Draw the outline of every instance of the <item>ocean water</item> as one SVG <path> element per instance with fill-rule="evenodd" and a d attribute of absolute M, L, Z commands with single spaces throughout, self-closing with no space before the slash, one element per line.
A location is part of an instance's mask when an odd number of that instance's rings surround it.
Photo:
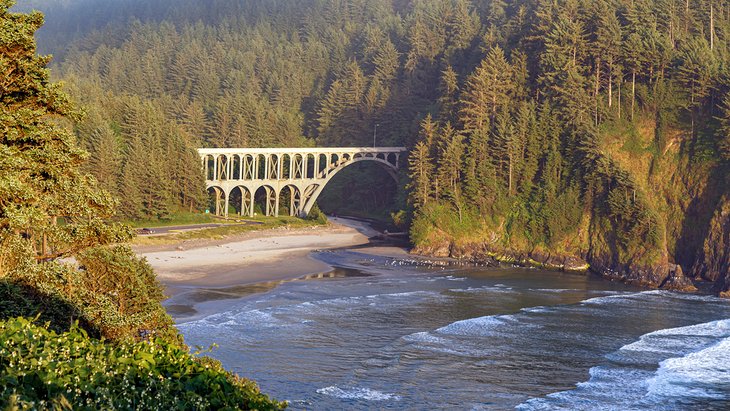
<path fill-rule="evenodd" d="M 227 368 L 258 382 L 262 390 L 275 398 L 290 401 L 291 409 L 343 410 L 348 409 L 461 409 L 473 410 L 510 409 L 529 410 L 685 410 L 730 409 L 730 302 L 714 297 L 637 289 L 585 276 L 526 269 L 429 268 L 395 260 L 346 251 L 320 252 L 314 256 L 354 275 L 341 278 L 289 282 L 270 291 L 241 299 L 216 302 L 219 313 L 179 324 L 188 345 L 220 345 L 210 355 L 222 361 Z"/>

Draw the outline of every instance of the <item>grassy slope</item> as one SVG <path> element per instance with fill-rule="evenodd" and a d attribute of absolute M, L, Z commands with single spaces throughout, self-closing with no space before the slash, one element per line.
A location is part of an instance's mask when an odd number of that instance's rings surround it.
<path fill-rule="evenodd" d="M 283 227 L 292 229 L 316 226 L 326 224 L 327 221 L 302 219 L 295 217 L 284 216 L 280 217 L 258 217 L 242 220 L 247 223 L 229 222 L 222 226 L 218 227 L 187 231 L 174 232 L 167 235 L 153 236 L 138 236 L 132 240 L 132 245 L 138 245 L 142 246 L 153 245 L 164 245 L 173 244 L 184 240 L 203 239 L 208 239 L 215 240 L 222 239 L 228 236 L 240 234 L 247 232 Z M 217 220 L 213 222 L 222 222 Z"/>

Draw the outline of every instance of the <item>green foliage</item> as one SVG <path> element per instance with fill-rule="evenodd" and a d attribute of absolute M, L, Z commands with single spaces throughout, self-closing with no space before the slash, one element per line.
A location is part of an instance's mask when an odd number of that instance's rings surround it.
<path fill-rule="evenodd" d="M 433 202 L 419 209 L 413 219 L 410 230 L 410 235 L 411 241 L 415 244 L 427 244 L 457 239 L 475 239 L 479 234 L 481 228 L 478 216 L 466 211 L 460 216 L 456 209 L 448 204 L 440 202 Z"/>
<path fill-rule="evenodd" d="M 74 286 L 74 295 L 68 297 L 81 307 L 83 318 L 97 327 L 103 336 L 110 339 L 132 339 L 151 334 L 156 334 L 173 341 L 178 337 L 170 318 L 161 306 L 161 302 L 166 298 L 162 292 L 162 287 L 148 263 L 143 259 L 138 257 L 126 246 L 110 247 L 98 247 L 86 250 L 77 257 L 83 274 L 77 276 L 78 286 Z"/>
<path fill-rule="evenodd" d="M 327 221 L 327 216 L 322 212 L 317 204 L 314 204 L 314 205 L 307 216 L 308 221 L 309 220 L 314 221 L 320 224 L 327 224 L 328 220 Z"/>
<path fill-rule="evenodd" d="M 271 410 L 284 408 L 286 404 L 273 401 L 259 392 L 258 387 L 250 381 L 241 379 L 225 371 L 217 361 L 196 358 L 178 346 L 159 339 L 147 342 L 110 344 L 89 337 L 84 330 L 75 325 L 67 332 L 57 333 L 22 317 L 0 322 L 0 407 L 16 409 L 246 409 Z"/>
<path fill-rule="evenodd" d="M 557 246 L 580 234 L 582 217 L 591 219 L 588 237 L 599 237 L 626 262 L 653 248 L 655 255 L 665 255 L 666 209 L 686 207 L 682 198 L 666 198 L 661 185 L 684 180 L 700 166 L 714 167 L 730 158 L 726 110 L 719 104 L 729 93 L 728 81 L 730 16 L 727 2 L 607 1 L 508 1 L 426 0 L 415 2 L 376 0 L 366 6 L 355 0 L 217 2 L 203 8 L 195 0 L 161 0 L 152 5 L 133 0 L 118 3 L 84 0 L 73 6 L 49 9 L 58 21 L 51 44 L 63 44 L 64 55 L 57 67 L 91 115 L 75 125 L 78 137 L 97 160 L 90 169 L 100 182 L 121 198 L 125 217 L 164 218 L 181 208 L 196 209 L 205 204 L 194 146 L 229 146 L 369 145 L 375 136 L 379 145 L 406 145 L 412 149 L 408 170 L 415 224 L 422 224 L 437 206 L 454 212 L 459 223 L 469 226 L 472 216 L 508 246 Z M 651 175 L 676 157 L 691 167 L 657 184 L 621 157 L 652 156 Z M 335 194 L 326 194 L 334 203 L 351 195 L 343 184 Z M 358 190 L 357 202 L 374 209 L 365 190 Z M 631 192 L 631 203 L 620 202 L 624 192 Z"/>
<path fill-rule="evenodd" d="M 81 268 L 53 262 L 32 265 L 20 271 L 13 272 L 3 280 L 3 290 L 7 298 L 4 303 L 3 319 L 14 315 L 33 316 L 40 312 L 43 319 L 50 322 L 53 329 L 60 331 L 66 330 L 74 319 L 79 319 L 85 329 L 93 335 L 112 340 L 135 340 L 150 335 L 156 335 L 171 341 L 181 341 L 172 321 L 160 304 L 164 297 L 161 286 L 146 261 L 138 257 L 126 246 L 88 248 L 76 256 Z"/>
<path fill-rule="evenodd" d="M 48 59 L 36 56 L 33 35 L 44 19 L 37 13 L 27 15 L 8 12 L 11 2 L 5 0 L 0 6 L 0 44 L 2 71 L 9 74 L 0 86 L 1 123 L 4 129 L 0 139 L 0 274 L 5 292 L 19 289 L 17 296 L 9 296 L 4 316 L 20 313 L 33 316 L 40 311 L 58 330 L 68 326 L 72 318 L 79 318 L 90 332 L 112 339 L 138 339 L 141 331 L 158 332 L 170 340 L 178 339 L 171 320 L 160 305 L 163 295 L 150 267 L 125 247 L 107 247 L 111 243 L 131 239 L 131 230 L 122 224 L 109 224 L 104 220 L 112 215 L 114 203 L 106 192 L 98 189 L 93 178 L 81 170 L 87 154 L 77 146 L 73 135 L 62 124 L 64 117 L 75 113 L 57 84 L 50 83 L 45 65 Z M 58 258 L 73 256 L 86 267 L 80 269 L 58 262 Z"/>
<path fill-rule="evenodd" d="M 219 222 L 221 221 L 212 214 L 200 213 L 199 212 L 193 213 L 188 212 L 178 212 L 171 214 L 166 219 L 144 219 L 125 221 L 125 223 L 133 227 L 139 228 L 146 227 L 159 227 L 183 225 L 202 224 L 207 224 Z"/>
<path fill-rule="evenodd" d="M 112 215 L 115 203 L 108 193 L 97 189 L 93 178 L 81 170 L 81 165 L 88 155 L 76 145 L 74 136 L 62 124 L 63 116 L 77 116 L 59 85 L 50 82 L 46 64 L 49 58 L 36 55 L 33 34 L 43 23 L 43 17 L 39 13 L 25 14 L 12 13 L 7 10 L 15 2 L 3 1 L 0 5 L 0 72 L 5 73 L 0 84 L 0 227 L 0 278 L 16 267 L 17 257 L 31 249 L 40 260 L 70 255 L 86 246 L 128 239 L 131 233 L 122 226 L 105 224 L 103 219 Z M 63 218 L 64 224 L 58 224 L 58 218 Z M 25 241 L 16 241 L 20 235 Z"/>

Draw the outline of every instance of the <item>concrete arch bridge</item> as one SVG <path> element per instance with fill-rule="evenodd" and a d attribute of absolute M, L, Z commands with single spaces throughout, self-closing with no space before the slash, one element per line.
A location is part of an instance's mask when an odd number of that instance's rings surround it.
<path fill-rule="evenodd" d="M 282 197 L 288 202 L 288 215 L 304 217 L 308 214 L 326 185 L 339 172 L 350 165 L 364 161 L 371 161 L 384 168 L 396 181 L 401 155 L 407 150 L 403 147 L 350 147 L 346 148 L 242 148 L 198 149 L 206 179 L 206 189 L 215 191 L 215 215 L 228 217 L 229 213 L 229 201 L 233 195 L 237 199 L 240 194 L 241 205 L 237 212 L 242 216 L 254 216 L 256 195 L 261 191 L 265 199 L 265 206 L 261 210 L 268 216 L 278 216 Z"/>

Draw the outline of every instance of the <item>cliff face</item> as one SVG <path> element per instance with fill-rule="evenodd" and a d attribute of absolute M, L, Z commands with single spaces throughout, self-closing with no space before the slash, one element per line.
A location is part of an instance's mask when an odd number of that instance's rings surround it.
<path fill-rule="evenodd" d="M 713 282 L 714 284 L 713 289 L 717 292 L 726 297 L 730 297 L 730 197 L 724 196 L 710 223 L 709 227 L 708 234 L 701 249 L 697 250 L 697 256 L 691 270 L 691 275 L 695 278 Z"/>
<path fill-rule="evenodd" d="M 681 266 L 670 262 L 666 253 L 648 258 L 639 251 L 626 261 L 621 259 L 615 246 L 610 244 L 615 241 L 612 231 L 601 231 L 596 225 L 592 225 L 592 229 L 587 231 L 587 237 L 592 239 L 586 251 L 581 251 L 580 247 L 562 247 L 563 251 L 535 249 L 529 250 L 510 247 L 499 246 L 497 241 L 462 241 L 437 228 L 430 240 L 415 244 L 412 253 L 437 257 L 448 257 L 482 264 L 493 265 L 504 263 L 577 273 L 591 271 L 600 275 L 607 279 L 646 287 L 682 291 L 693 291 L 697 290 L 690 278 L 685 275 Z M 726 244 L 730 244 L 727 240 L 730 235 L 730 212 L 726 221 Z M 730 255 L 730 249 L 726 247 L 725 259 L 726 271 Z M 730 274 L 728 274 L 727 285 L 730 286 Z M 491 235 L 492 239 L 499 235 Z"/>
<path fill-rule="evenodd" d="M 454 225 L 432 213 L 414 224 L 431 227 L 426 235 L 422 226 L 415 240 L 414 253 L 492 263 L 501 262 L 570 271 L 592 271 L 608 279 L 646 287 L 685 291 L 697 291 L 696 282 L 711 283 L 713 291 L 730 298 L 730 173 L 721 159 L 711 157 L 695 161 L 682 142 L 689 139 L 676 129 L 667 133 L 673 135 L 662 152 L 645 149 L 629 151 L 622 145 L 623 137 L 607 135 L 603 138 L 600 148 L 603 156 L 597 160 L 605 173 L 593 176 L 592 187 L 588 183 L 581 193 L 582 217 L 564 236 L 549 244 L 532 244 L 523 231 L 510 230 L 511 211 L 502 215 L 481 216 L 479 228 L 458 231 L 450 228 Z M 637 132 L 638 147 L 651 147 L 655 144 L 653 135 L 656 125 L 647 120 L 641 132 Z M 632 214 L 613 212 L 612 207 L 621 211 L 621 207 L 630 207 Z"/>

